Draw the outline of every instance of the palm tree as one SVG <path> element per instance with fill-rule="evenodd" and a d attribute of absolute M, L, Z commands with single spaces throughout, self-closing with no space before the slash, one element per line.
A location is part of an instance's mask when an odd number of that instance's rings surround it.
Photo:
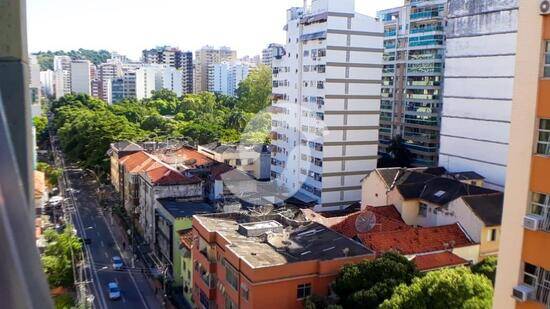
<path fill-rule="evenodd" d="M 228 118 L 228 125 L 238 131 L 241 131 L 246 127 L 248 120 L 246 115 L 242 110 L 238 109 L 234 109 Z"/>

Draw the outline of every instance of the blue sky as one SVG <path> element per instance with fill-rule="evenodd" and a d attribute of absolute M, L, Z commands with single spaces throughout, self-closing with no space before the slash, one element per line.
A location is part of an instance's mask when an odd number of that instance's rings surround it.
<path fill-rule="evenodd" d="M 207 44 L 216 46 L 227 45 L 237 50 L 239 56 L 259 54 L 269 42 L 281 42 L 285 39 L 282 27 L 285 21 L 286 9 L 292 6 L 302 6 L 303 0 L 27 0 L 27 15 L 29 51 L 85 48 L 117 51 L 133 58 L 139 57 L 141 50 L 161 45 L 175 46 L 188 50 L 195 50 Z M 404 0 L 356 0 L 356 9 L 362 13 L 374 16 L 377 10 L 399 6 Z"/>

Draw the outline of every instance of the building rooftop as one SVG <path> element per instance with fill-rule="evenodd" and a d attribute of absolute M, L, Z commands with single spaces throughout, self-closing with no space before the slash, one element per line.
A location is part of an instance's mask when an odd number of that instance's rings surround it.
<path fill-rule="evenodd" d="M 464 201 L 472 210 L 479 219 L 487 226 L 497 226 L 501 225 L 504 199 L 504 194 L 500 192 L 496 193 L 471 196 L 467 196 L 461 197 Z"/>
<path fill-rule="evenodd" d="M 203 202 L 185 201 L 172 198 L 168 198 L 166 199 L 159 199 L 157 200 L 167 212 L 175 218 L 190 218 L 196 215 L 209 214 L 217 212 L 214 207 L 208 204 Z"/>
<path fill-rule="evenodd" d="M 143 150 L 143 148 L 137 144 L 129 141 L 121 141 L 111 144 L 111 148 L 117 151 L 139 151 Z"/>
<path fill-rule="evenodd" d="M 290 220 L 278 214 L 253 216 L 246 214 L 234 213 L 232 214 L 220 214 L 195 216 L 195 220 L 207 230 L 221 235 L 228 243 L 227 248 L 233 252 L 253 268 L 267 267 L 305 261 L 318 260 L 328 260 L 350 256 L 372 255 L 375 253 L 359 243 L 332 230 L 316 222 L 301 222 Z"/>
<path fill-rule="evenodd" d="M 362 242 L 367 246 L 379 253 L 391 251 L 397 251 L 402 254 L 406 255 L 448 250 L 454 248 L 476 245 L 465 233 L 459 224 L 455 224 L 433 227 L 412 227 L 408 229 L 374 233 L 362 234 L 358 235 Z"/>
<path fill-rule="evenodd" d="M 264 144 L 249 145 L 231 144 L 223 144 L 218 142 L 214 142 L 209 144 L 199 146 L 213 152 L 218 153 L 225 153 L 227 152 L 232 153 L 236 153 L 244 151 L 247 151 L 259 153 L 270 153 L 269 146 Z"/>
<path fill-rule="evenodd" d="M 196 149 L 187 146 L 183 146 L 176 149 L 164 148 L 151 152 L 155 155 L 162 161 L 170 165 L 176 166 L 179 169 L 193 169 L 198 168 L 209 165 L 215 163 L 215 161 L 200 153 Z"/>
<path fill-rule="evenodd" d="M 446 251 L 442 252 L 420 255 L 415 256 L 412 260 L 420 271 L 427 271 L 441 268 L 445 267 L 466 265 L 470 264 L 468 261 L 450 252 Z"/>
<path fill-rule="evenodd" d="M 178 231 L 178 232 L 180 239 L 180 249 L 183 247 L 188 248 L 186 249 L 190 250 L 192 249 L 193 239 L 193 229 L 191 228 L 187 229 L 186 229 Z"/>
<path fill-rule="evenodd" d="M 481 180 L 485 179 L 485 177 L 473 171 L 464 171 L 466 172 L 449 173 L 450 176 L 460 181 L 463 180 Z"/>
<path fill-rule="evenodd" d="M 185 185 L 196 184 L 201 183 L 201 179 L 196 176 L 183 174 L 177 170 L 166 165 L 162 164 L 161 166 L 154 168 L 146 170 L 145 172 L 153 184 L 158 185 Z"/>
<path fill-rule="evenodd" d="M 460 197 L 464 196 L 496 193 L 499 191 L 496 191 L 477 186 L 466 184 L 454 179 L 443 177 L 435 177 L 424 182 L 402 184 L 397 186 L 398 190 L 405 199 L 420 199 L 438 205 L 444 205 Z"/>

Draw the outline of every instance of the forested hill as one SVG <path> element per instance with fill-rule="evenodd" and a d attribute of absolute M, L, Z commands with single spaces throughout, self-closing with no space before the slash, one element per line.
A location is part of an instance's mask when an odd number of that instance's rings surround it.
<path fill-rule="evenodd" d="M 97 65 L 101 63 L 106 62 L 106 60 L 111 58 L 111 53 L 106 50 L 95 50 L 83 49 L 81 48 L 77 50 L 65 51 L 61 50 L 57 51 L 41 51 L 32 54 L 37 56 L 41 71 L 42 70 L 53 70 L 53 60 L 54 56 L 58 56 L 65 55 L 69 56 L 73 59 L 81 59 L 88 60 Z"/>

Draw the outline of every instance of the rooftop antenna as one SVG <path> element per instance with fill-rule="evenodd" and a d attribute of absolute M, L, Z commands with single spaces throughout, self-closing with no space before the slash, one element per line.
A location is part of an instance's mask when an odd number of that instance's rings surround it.
<path fill-rule="evenodd" d="M 376 215 L 372 212 L 368 211 L 362 213 L 358 215 L 355 221 L 355 227 L 358 233 L 366 233 L 373 229 L 375 227 L 376 223 Z"/>

